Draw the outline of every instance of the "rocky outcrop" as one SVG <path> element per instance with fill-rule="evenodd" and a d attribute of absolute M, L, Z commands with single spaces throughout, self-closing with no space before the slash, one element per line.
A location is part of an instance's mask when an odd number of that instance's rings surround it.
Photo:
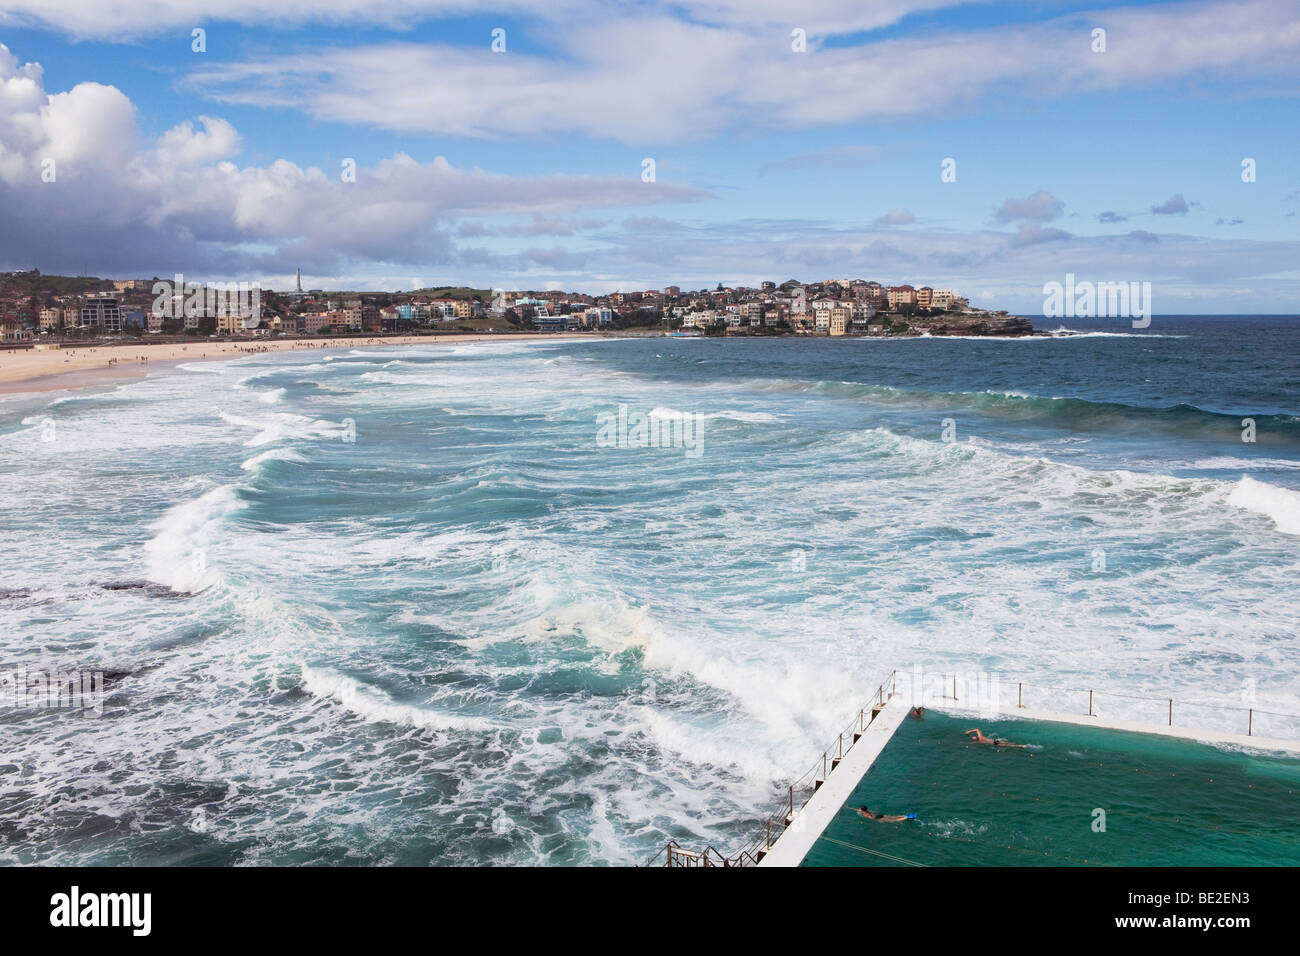
<path fill-rule="evenodd" d="M 996 313 L 972 312 L 933 317 L 897 319 L 886 334 L 893 335 L 919 335 L 927 333 L 934 336 L 1024 336 L 1038 334 L 1028 319 L 1019 316 Z M 899 327 L 904 321 L 907 325 L 906 332 Z"/>

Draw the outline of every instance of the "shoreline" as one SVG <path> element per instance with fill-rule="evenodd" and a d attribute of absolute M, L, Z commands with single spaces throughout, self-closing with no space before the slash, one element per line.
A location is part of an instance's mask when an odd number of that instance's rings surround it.
<path fill-rule="evenodd" d="M 369 338 L 331 338 L 318 341 L 300 339 L 264 342 L 217 341 L 211 342 L 167 343 L 130 342 L 121 344 L 80 346 L 49 350 L 0 351 L 0 395 L 36 393 L 84 388 L 107 383 L 143 379 L 153 370 L 171 368 L 186 362 L 219 361 L 267 353 L 333 351 L 345 349 L 503 341 L 545 341 L 563 339 L 606 337 L 598 333 L 471 333 L 467 332 L 430 336 L 396 336 Z"/>
<path fill-rule="evenodd" d="M 709 334 L 698 332 L 676 335 L 666 332 L 618 332 L 509 332 L 505 333 L 463 332 L 441 334 L 313 339 L 196 341 L 177 343 L 129 342 L 106 344 L 71 345 L 51 350 L 0 350 L 0 396 L 78 389 L 109 383 L 144 379 L 152 369 L 173 367 L 185 362 L 217 361 L 268 353 L 392 347 L 502 341 L 543 341 L 606 338 L 679 337 L 714 339 L 741 338 L 825 338 L 825 334 L 786 332 L 739 336 Z M 1052 338 L 1061 336 L 1031 327 L 1005 335 L 995 331 L 913 329 L 880 334 L 829 336 L 847 339 L 940 338 Z"/>

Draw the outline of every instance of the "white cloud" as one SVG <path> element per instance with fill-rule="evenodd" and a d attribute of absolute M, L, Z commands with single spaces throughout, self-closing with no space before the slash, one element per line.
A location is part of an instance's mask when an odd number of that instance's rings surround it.
<path fill-rule="evenodd" d="M 1070 238 L 1070 234 L 1062 230 L 1051 228 L 1045 228 L 1033 222 L 1026 222 L 1021 224 L 1016 234 L 1015 245 L 1024 246 Z"/>
<path fill-rule="evenodd" d="M 1065 204 L 1046 190 L 1040 190 L 1023 199 L 1008 198 L 994 215 L 997 221 L 1006 223 L 1029 220 L 1039 222 L 1049 221 L 1060 216 Z"/>
<path fill-rule="evenodd" d="M 878 218 L 874 224 L 878 226 L 907 225 L 915 222 L 915 217 L 909 210 L 896 208 Z"/>
<path fill-rule="evenodd" d="M 285 270 L 291 261 L 320 272 L 344 264 L 445 262 L 454 252 L 441 222 L 461 215 L 534 217 L 518 230 L 524 235 L 557 234 L 598 227 L 599 222 L 574 216 L 578 210 L 637 207 L 707 198 L 706 191 L 664 182 L 644 183 L 637 174 L 624 177 L 551 175 L 516 177 L 456 167 L 441 157 L 422 164 L 402 153 L 359 171 L 355 182 L 342 182 L 339 173 L 278 160 L 266 166 L 237 166 L 240 136 L 221 118 L 201 117 L 202 131 L 186 121 L 149 144 L 140 144 L 134 106 L 116 87 L 84 82 L 66 92 L 46 94 L 39 65 L 22 65 L 0 44 L 0 209 L 4 210 L 5 229 L 0 230 L 0 260 L 48 269 L 79 269 L 91 261 L 113 271 L 214 270 L 226 275 L 262 269 Z M 54 158 L 54 182 L 42 181 L 43 160 Z"/>
<path fill-rule="evenodd" d="M 205 0 L 113 0 L 6 0 L 0 23 L 49 27 L 82 39 L 124 39 L 159 34 L 212 22 L 231 22 L 249 25 L 376 25 L 401 29 L 437 19 L 494 13 L 506 16 L 524 16 L 559 23 L 592 21 L 608 11 L 599 0 L 495 0 L 486 4 L 477 0 L 295 0 L 224 0 L 218 5 Z M 680 0 L 672 6 L 692 22 L 767 31 L 788 48 L 791 27 L 805 28 L 814 44 L 822 36 L 837 35 L 888 26 L 916 13 L 962 5 L 969 0 L 803 0 L 794 19 L 788 0 Z"/>
<path fill-rule="evenodd" d="M 1153 205 L 1150 210 L 1152 214 L 1167 215 L 1184 215 L 1189 211 L 1189 206 L 1181 193 L 1178 193 L 1161 203 Z"/>
<path fill-rule="evenodd" d="M 1002 26 L 962 33 L 942 32 L 820 46 L 811 38 L 808 53 L 791 53 L 788 32 L 767 22 L 772 6 L 756 21 L 729 19 L 740 3 L 697 4 L 712 10 L 722 26 L 645 7 L 614 21 L 601 10 L 536 26 L 547 56 L 519 53 L 493 54 L 486 43 L 470 46 L 412 43 L 316 48 L 220 65 L 197 63 L 190 82 L 219 101 L 299 108 L 321 120 L 364 124 L 402 132 L 505 139 L 565 132 L 632 143 L 716 138 L 733 129 L 794 130 L 972 110 L 997 95 L 1057 96 L 1145 87 L 1208 76 L 1223 84 L 1277 83 L 1296 78 L 1300 55 L 1300 18 L 1293 4 L 1273 0 L 1215 1 L 1107 9 L 1108 53 L 1095 55 L 1088 44 L 1094 16 L 1073 15 L 1039 24 Z M 908 5 L 886 8 L 886 21 Z"/>
<path fill-rule="evenodd" d="M 241 138 L 233 126 L 223 119 L 201 115 L 202 131 L 196 131 L 189 120 L 174 127 L 161 137 L 157 146 L 162 162 L 177 165 L 193 165 L 231 158 L 241 151 Z"/>

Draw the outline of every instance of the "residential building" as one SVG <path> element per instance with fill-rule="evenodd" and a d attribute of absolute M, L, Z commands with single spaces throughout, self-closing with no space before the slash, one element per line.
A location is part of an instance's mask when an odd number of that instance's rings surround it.
<path fill-rule="evenodd" d="M 85 326 L 115 332 L 121 330 L 122 317 L 118 299 L 110 296 L 93 296 L 85 299 L 80 311 L 79 324 Z"/>
<path fill-rule="evenodd" d="M 301 331 L 307 334 L 316 334 L 323 329 L 328 329 L 337 324 L 343 324 L 342 312 L 328 312 L 324 313 L 314 313 L 304 314 L 301 318 Z"/>
<path fill-rule="evenodd" d="M 568 315 L 556 315 L 542 314 L 546 306 L 536 306 L 537 311 L 532 320 L 540 332 L 557 332 L 569 330 L 572 317 Z"/>
<path fill-rule="evenodd" d="M 16 316 L 2 316 L 0 320 L 0 342 L 13 343 L 19 343 L 30 340 L 32 336 L 31 330 L 25 328 L 21 319 Z"/>
<path fill-rule="evenodd" d="M 917 305 L 916 289 L 908 284 L 901 286 L 890 286 L 887 290 L 888 304 L 891 309 L 896 309 L 905 305 Z"/>

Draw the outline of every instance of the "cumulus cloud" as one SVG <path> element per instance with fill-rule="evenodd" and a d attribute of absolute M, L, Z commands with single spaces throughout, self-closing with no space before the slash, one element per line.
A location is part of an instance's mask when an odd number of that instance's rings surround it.
<path fill-rule="evenodd" d="M 634 216 L 624 219 L 622 225 L 625 230 L 635 232 L 652 232 L 675 231 L 682 229 L 682 224 L 662 217 L 646 216 Z"/>
<path fill-rule="evenodd" d="M 348 264 L 445 262 L 455 252 L 443 221 L 463 216 L 533 217 L 517 229 L 519 235 L 568 234 L 600 223 L 574 215 L 575 210 L 640 206 L 707 199 L 708 192 L 689 187 L 628 177 L 548 175 L 516 177 L 456 167 L 442 157 L 423 164 L 400 152 L 358 172 L 354 182 L 343 182 L 339 172 L 303 166 L 281 159 L 264 166 L 237 166 L 240 135 L 226 120 L 208 116 L 173 127 L 152 142 L 141 142 L 132 102 L 116 87 L 84 82 L 65 92 L 46 93 L 40 66 L 20 63 L 0 44 L 0 204 L 7 228 L 0 230 L 0 261 L 75 271 L 91 261 L 116 272 L 210 271 L 227 275 L 255 270 L 291 271 L 297 263 L 318 274 Z"/>
<path fill-rule="evenodd" d="M 908 210 L 900 208 L 896 208 L 888 212 L 875 220 L 875 225 L 880 226 L 905 225 L 911 224 L 915 222 L 915 216 Z"/>
<path fill-rule="evenodd" d="M 1044 228 L 1036 223 L 1026 222 L 1021 225 L 1014 240 L 1015 246 L 1025 246 L 1071 238 L 1070 234 L 1062 230 L 1053 228 Z"/>
<path fill-rule="evenodd" d="M 1105 223 L 1120 223 L 1127 220 L 1127 215 L 1112 211 L 1104 211 L 1097 216 L 1098 222 Z"/>
<path fill-rule="evenodd" d="M 1023 199 L 1008 198 L 994 214 L 997 221 L 1005 223 L 1024 221 L 1046 222 L 1061 215 L 1065 204 L 1045 190 L 1041 190 Z"/>
<path fill-rule="evenodd" d="M 233 126 L 224 119 L 199 116 L 203 131 L 196 131 L 191 121 L 185 121 L 165 133 L 158 142 L 159 159 L 166 164 L 178 166 L 203 164 L 236 156 L 242 149 L 241 138 Z"/>
<path fill-rule="evenodd" d="M 475 220 L 467 220 L 460 222 L 455 232 L 462 237 L 496 236 L 511 237 L 570 236 L 603 228 L 607 224 L 602 220 L 579 217 L 547 216 L 534 215 L 531 220 L 520 222 L 509 222 L 494 226 Z"/>
<path fill-rule="evenodd" d="M 1161 203 L 1153 205 L 1150 210 L 1152 214 L 1169 215 L 1183 215 L 1187 213 L 1189 208 L 1188 204 L 1181 193 L 1178 193 Z"/>

